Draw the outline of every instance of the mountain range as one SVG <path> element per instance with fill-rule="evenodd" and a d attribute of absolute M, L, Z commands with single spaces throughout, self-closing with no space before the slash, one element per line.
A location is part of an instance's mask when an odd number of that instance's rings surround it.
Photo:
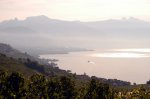
<path fill-rule="evenodd" d="M 114 32 L 129 33 L 137 32 L 138 33 L 148 32 L 149 29 L 150 31 L 150 22 L 143 21 L 135 18 L 131 17 L 127 19 L 123 18 L 125 19 L 117 20 L 113 19 L 101 21 L 90 22 L 72 21 L 65 21 L 53 19 L 51 19 L 43 15 L 39 16 L 28 17 L 24 20 L 19 20 L 16 18 L 11 20 L 3 21 L 0 24 L 0 32 L 15 33 L 48 33 L 52 35 L 58 35 L 56 34 L 63 35 L 64 35 L 64 33 L 72 35 L 76 35 L 80 33 L 84 34 L 95 33 L 101 34 L 102 33 L 110 33 Z"/>
<path fill-rule="evenodd" d="M 41 15 L 42 16 L 37 16 L 27 17 L 26 19 L 22 20 L 18 20 L 17 18 L 0 22 L 0 42 L 7 43 L 12 45 L 24 51 L 30 51 L 33 49 L 37 49 L 36 50 L 31 52 L 42 52 L 42 50 L 46 52 L 50 51 L 54 53 L 65 53 L 69 51 L 79 49 L 77 50 L 100 48 L 119 48 L 124 47 L 121 45 L 126 45 L 127 48 L 134 47 L 139 47 L 137 48 L 144 47 L 149 47 L 149 45 L 150 39 L 149 41 L 150 22 L 148 22 L 131 17 L 132 18 L 115 19 L 91 22 L 71 21 L 67 21 L 48 18 L 47 16 Z M 44 49 L 40 49 L 41 47 Z"/>

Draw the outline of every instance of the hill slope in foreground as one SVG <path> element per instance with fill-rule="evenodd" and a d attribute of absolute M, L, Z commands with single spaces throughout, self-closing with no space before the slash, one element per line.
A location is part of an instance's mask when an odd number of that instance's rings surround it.
<path fill-rule="evenodd" d="M 48 63 L 48 60 L 43 60 L 36 58 L 35 58 L 31 56 L 26 53 L 23 53 L 13 48 L 9 45 L 0 43 L 0 69 L 3 70 L 7 70 L 11 72 L 18 71 L 16 72 L 20 72 L 27 76 L 30 76 L 36 73 L 38 73 L 42 74 L 46 76 L 70 76 L 75 77 L 78 82 L 86 82 L 90 80 L 92 78 L 85 74 L 81 75 L 74 74 L 69 71 L 63 70 L 58 68 L 57 64 L 53 63 Z M 130 85 L 130 82 L 123 81 L 115 79 L 112 79 L 98 78 L 101 82 L 104 82 L 113 85 L 117 86 L 121 86 Z"/>

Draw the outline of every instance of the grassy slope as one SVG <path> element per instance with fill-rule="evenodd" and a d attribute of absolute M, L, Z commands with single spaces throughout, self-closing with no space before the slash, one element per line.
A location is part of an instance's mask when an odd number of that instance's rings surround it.
<path fill-rule="evenodd" d="M 23 73 L 23 74 L 28 76 L 33 74 L 37 71 L 31 69 L 27 67 L 21 62 L 15 59 L 4 56 L 6 55 L 0 54 L 0 69 L 5 70 L 7 70 L 11 72 L 15 71 Z"/>

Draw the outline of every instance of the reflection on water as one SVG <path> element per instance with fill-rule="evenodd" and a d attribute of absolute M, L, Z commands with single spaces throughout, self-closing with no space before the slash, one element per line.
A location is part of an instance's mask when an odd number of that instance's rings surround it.
<path fill-rule="evenodd" d="M 90 55 L 93 57 L 97 57 L 110 58 L 139 58 L 150 57 L 150 56 L 146 54 L 132 53 L 98 53 Z"/>
<path fill-rule="evenodd" d="M 85 73 L 91 76 L 94 75 L 98 77 L 107 78 L 112 78 L 110 79 L 116 78 L 122 80 L 139 83 L 144 83 L 148 80 L 150 79 L 150 71 L 149 73 L 150 67 L 150 56 L 149 49 L 107 49 L 105 50 L 88 51 L 82 52 L 73 52 L 68 54 L 64 54 L 42 55 L 39 57 L 43 58 L 52 59 L 50 58 L 59 59 L 58 64 L 61 69 L 70 70 L 74 73 L 81 74 Z"/>
<path fill-rule="evenodd" d="M 148 48 L 144 48 L 146 49 L 114 49 L 111 51 L 115 51 L 128 52 L 150 52 L 150 49 Z"/>

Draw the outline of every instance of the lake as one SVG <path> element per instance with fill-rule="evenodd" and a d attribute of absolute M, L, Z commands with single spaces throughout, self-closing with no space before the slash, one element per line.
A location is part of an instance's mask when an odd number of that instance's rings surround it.
<path fill-rule="evenodd" d="M 146 48 L 147 49 L 107 49 L 91 51 L 77 52 L 71 52 L 68 54 L 52 54 L 40 55 L 40 58 L 49 59 L 57 59 L 59 60 L 57 63 L 60 69 L 71 70 L 73 74 L 74 73 L 81 74 L 85 73 L 90 76 L 95 76 L 103 78 L 117 79 L 122 80 L 133 82 L 140 83 L 146 83 L 150 78 L 150 49 Z"/>

